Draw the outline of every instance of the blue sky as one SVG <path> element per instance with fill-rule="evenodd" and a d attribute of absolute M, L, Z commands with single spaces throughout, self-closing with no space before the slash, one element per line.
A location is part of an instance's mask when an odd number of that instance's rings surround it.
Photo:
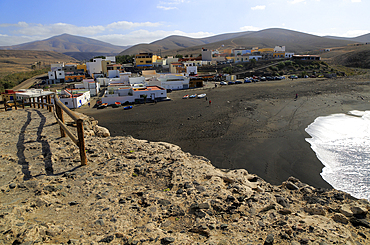
<path fill-rule="evenodd" d="M 204 0 L 111 0 L 107 1 L 95 0 L 65 0 L 61 1 L 39 0 L 35 1 L 25 0 L 0 0 L 0 46 L 13 45 L 47 38 L 65 33 L 93 38 L 120 46 L 148 43 L 172 35 L 182 35 L 195 38 L 204 37 L 225 33 L 248 31 L 256 31 L 269 28 L 282 28 L 309 33 L 321 36 L 330 35 L 346 37 L 353 37 L 370 33 L 370 0 L 364 0 Z"/>

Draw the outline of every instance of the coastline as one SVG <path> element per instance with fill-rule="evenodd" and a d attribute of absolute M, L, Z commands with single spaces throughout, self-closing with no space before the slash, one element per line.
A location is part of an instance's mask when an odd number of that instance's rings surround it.
<path fill-rule="evenodd" d="M 62 138 L 53 114 L 44 109 L 28 108 L 0 113 L 0 120 L 4 126 L 0 132 L 0 146 L 4 151 L 0 156 L 0 201 L 0 244 L 101 244 L 105 243 L 120 244 L 306 244 L 314 243 L 327 244 L 368 244 L 370 235 L 370 203 L 365 200 L 359 200 L 346 193 L 333 189 L 318 189 L 304 183 L 291 176 L 279 185 L 273 185 L 243 169 L 233 170 L 215 168 L 208 159 L 183 152 L 178 146 L 163 142 L 150 142 L 129 137 L 99 137 L 96 133 L 97 122 L 90 118 L 85 119 L 85 139 L 88 164 L 81 167 L 78 149 L 68 137 Z M 25 175 L 30 171 L 30 178 Z"/>
<path fill-rule="evenodd" d="M 369 80 L 365 80 L 349 78 L 339 79 L 306 79 L 275 81 L 210 88 L 195 90 L 174 91 L 168 95 L 173 101 L 151 104 L 135 105 L 133 110 L 126 111 L 115 108 L 107 108 L 103 110 L 85 106 L 75 111 L 94 117 L 98 121 L 100 126 L 108 128 L 112 136 L 125 136 L 130 135 L 138 139 L 167 142 L 180 146 L 183 151 L 196 155 L 206 156 L 216 168 L 234 169 L 243 168 L 273 184 L 279 184 L 292 175 L 303 182 L 319 188 L 332 188 L 329 184 L 323 180 L 320 174 L 324 166 L 317 158 L 315 153 L 305 139 L 310 137 L 305 131 L 306 127 L 318 117 L 338 113 L 346 113 L 352 110 L 370 110 L 370 103 Z M 183 100 L 182 95 L 190 93 L 207 93 L 208 99 L 212 101 L 211 105 L 204 99 L 191 99 Z M 298 93 L 298 100 L 293 99 Z"/>

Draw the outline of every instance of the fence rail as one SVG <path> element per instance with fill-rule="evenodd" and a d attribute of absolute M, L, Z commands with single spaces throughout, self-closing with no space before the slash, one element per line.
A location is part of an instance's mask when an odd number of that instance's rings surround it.
<path fill-rule="evenodd" d="M 13 102 L 9 103 L 5 101 L 4 106 L 5 111 L 13 107 L 17 110 L 19 106 L 24 109 L 27 104 L 32 108 L 40 108 L 44 109 L 46 107 L 49 111 L 53 113 L 60 127 L 61 137 L 66 137 L 67 134 L 71 139 L 79 148 L 80 153 L 81 165 L 87 165 L 87 160 L 85 148 L 84 134 L 83 123 L 83 119 L 77 115 L 62 103 L 59 99 L 57 95 L 51 96 L 52 95 L 41 96 L 35 97 L 19 100 L 14 100 Z M 67 113 L 70 117 L 77 125 L 77 138 L 75 135 L 67 126 L 64 122 L 63 112 Z M 54 104 L 52 103 L 52 99 L 54 100 Z"/>

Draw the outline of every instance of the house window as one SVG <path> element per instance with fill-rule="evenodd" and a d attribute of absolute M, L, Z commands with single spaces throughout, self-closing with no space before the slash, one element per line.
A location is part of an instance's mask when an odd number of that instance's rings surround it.
<path fill-rule="evenodd" d="M 65 105 L 68 105 L 68 102 L 65 102 Z"/>

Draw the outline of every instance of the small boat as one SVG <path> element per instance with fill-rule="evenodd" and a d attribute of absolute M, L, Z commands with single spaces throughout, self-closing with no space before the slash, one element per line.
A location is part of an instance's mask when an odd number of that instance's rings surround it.
<path fill-rule="evenodd" d="M 193 94 L 188 97 L 190 98 L 196 98 L 197 96 L 197 94 Z"/>
<path fill-rule="evenodd" d="M 98 108 L 101 109 L 106 108 L 108 105 L 108 103 L 103 103 L 99 105 Z"/>
<path fill-rule="evenodd" d="M 189 98 L 189 95 L 185 95 L 184 97 L 183 95 L 183 99 L 185 99 Z"/>
<path fill-rule="evenodd" d="M 103 101 L 99 100 L 95 103 L 99 106 L 103 103 L 101 102 Z"/>
<path fill-rule="evenodd" d="M 117 107 L 116 108 L 121 106 L 121 102 L 115 102 L 113 105 L 113 107 Z"/>
<path fill-rule="evenodd" d="M 125 110 L 132 109 L 132 106 L 126 106 L 122 108 Z"/>
<path fill-rule="evenodd" d="M 206 96 L 205 92 L 204 94 L 202 94 L 198 95 L 198 99 L 203 98 L 207 97 Z"/>

